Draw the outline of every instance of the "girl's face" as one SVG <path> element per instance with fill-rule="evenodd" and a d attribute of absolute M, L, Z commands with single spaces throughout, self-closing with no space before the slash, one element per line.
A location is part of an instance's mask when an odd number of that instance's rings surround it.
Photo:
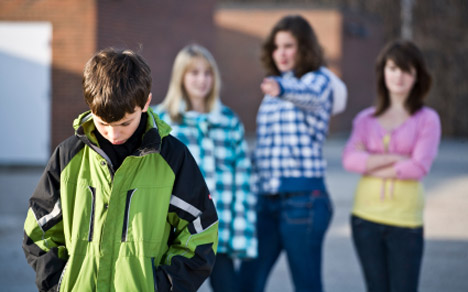
<path fill-rule="evenodd" d="M 293 70 L 296 64 L 296 57 L 298 49 L 297 39 L 288 31 L 280 31 L 276 33 L 274 41 L 275 47 L 272 56 L 276 66 L 281 73 Z"/>
<path fill-rule="evenodd" d="M 190 100 L 193 101 L 203 99 L 207 97 L 211 90 L 213 85 L 213 73 L 207 61 L 201 58 L 196 58 L 188 68 L 184 75 L 183 80 L 183 85 L 187 93 Z"/>
<path fill-rule="evenodd" d="M 385 83 L 390 95 L 393 96 L 400 96 L 405 98 L 408 97 L 411 91 L 416 80 L 416 70 L 412 66 L 409 72 L 404 71 L 395 64 L 393 60 L 389 59 L 386 62 L 384 69 Z"/>

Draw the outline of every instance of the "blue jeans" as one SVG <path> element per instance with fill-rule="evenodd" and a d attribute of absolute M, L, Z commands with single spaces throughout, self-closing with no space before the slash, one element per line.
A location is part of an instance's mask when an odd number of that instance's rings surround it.
<path fill-rule="evenodd" d="M 423 253 L 423 228 L 406 228 L 374 223 L 352 215 L 351 218 L 352 236 L 355 248 L 357 252 L 364 275 L 367 291 L 390 292 L 414 292 L 418 290 L 419 277 Z"/>
<path fill-rule="evenodd" d="M 238 292 L 238 281 L 237 272 L 236 272 L 233 259 L 228 255 L 224 253 L 218 253 L 216 256 L 216 261 L 209 279 L 211 287 L 213 292 Z"/>
<path fill-rule="evenodd" d="M 327 192 L 323 190 L 317 190 L 309 192 L 289 193 L 274 195 L 262 195 L 258 197 L 257 212 L 258 257 L 250 261 L 244 261 L 241 266 L 240 275 L 241 291 L 250 292 L 260 292 L 264 291 L 269 273 L 270 273 L 282 250 L 285 250 L 287 257 L 295 291 L 300 292 L 322 291 L 321 269 L 322 249 L 324 237 L 332 216 L 332 205 Z"/>

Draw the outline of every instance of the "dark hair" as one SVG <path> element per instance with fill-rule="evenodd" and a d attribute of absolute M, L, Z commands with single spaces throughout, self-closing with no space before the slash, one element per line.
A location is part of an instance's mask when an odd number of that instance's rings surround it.
<path fill-rule="evenodd" d="M 326 63 L 324 61 L 323 51 L 320 45 L 313 29 L 309 23 L 302 16 L 296 15 L 290 15 L 282 18 L 274 27 L 263 44 L 261 60 L 266 70 L 268 75 L 280 75 L 280 72 L 276 66 L 272 56 L 273 53 L 276 48 L 275 41 L 276 34 L 281 31 L 286 31 L 292 33 L 298 44 L 298 49 L 294 71 L 295 77 L 300 77 L 309 72 L 317 70 Z"/>
<path fill-rule="evenodd" d="M 388 60 L 392 60 L 398 68 L 406 72 L 410 72 L 413 67 L 416 72 L 416 80 L 408 97 L 405 102 L 405 106 L 411 115 L 413 114 L 423 107 L 424 103 L 423 101 L 430 89 L 432 82 L 431 76 L 427 68 L 422 54 L 415 44 L 407 40 L 396 40 L 387 44 L 380 53 L 377 59 L 375 68 L 377 77 L 377 101 L 376 110 L 373 116 L 380 116 L 390 105 L 390 101 L 389 92 L 386 86 L 384 70 Z"/>
<path fill-rule="evenodd" d="M 128 113 L 133 113 L 136 106 L 144 108 L 151 90 L 152 81 L 150 68 L 142 57 L 136 53 L 130 50 L 119 50 L 112 48 L 108 48 L 96 53 L 86 64 L 84 70 L 82 83 L 85 99 L 92 112 L 104 121 L 109 123 L 121 120 Z"/>

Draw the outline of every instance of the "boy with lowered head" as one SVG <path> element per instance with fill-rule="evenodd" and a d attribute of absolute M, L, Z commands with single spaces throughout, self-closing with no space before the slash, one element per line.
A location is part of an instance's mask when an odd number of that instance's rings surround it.
<path fill-rule="evenodd" d="M 185 146 L 169 134 L 171 129 L 154 114 L 149 106 L 151 99 L 151 70 L 141 56 L 129 50 L 105 49 L 94 55 L 85 66 L 83 77 L 84 96 L 91 111 L 83 113 L 74 121 L 75 135 L 62 142 L 55 150 L 29 202 L 30 206 L 25 223 L 23 247 L 28 263 L 36 270 L 36 285 L 40 291 L 196 291 L 209 275 L 214 262 L 217 245 L 217 215 L 203 178 L 194 160 Z"/>

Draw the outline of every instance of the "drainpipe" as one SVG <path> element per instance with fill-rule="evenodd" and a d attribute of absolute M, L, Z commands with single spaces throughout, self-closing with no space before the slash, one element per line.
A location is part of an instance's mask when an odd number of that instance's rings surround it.
<path fill-rule="evenodd" d="M 412 40 L 413 36 L 412 26 L 413 14 L 412 12 L 414 4 L 414 0 L 401 0 L 400 4 L 401 6 L 401 38 L 403 39 Z"/>

